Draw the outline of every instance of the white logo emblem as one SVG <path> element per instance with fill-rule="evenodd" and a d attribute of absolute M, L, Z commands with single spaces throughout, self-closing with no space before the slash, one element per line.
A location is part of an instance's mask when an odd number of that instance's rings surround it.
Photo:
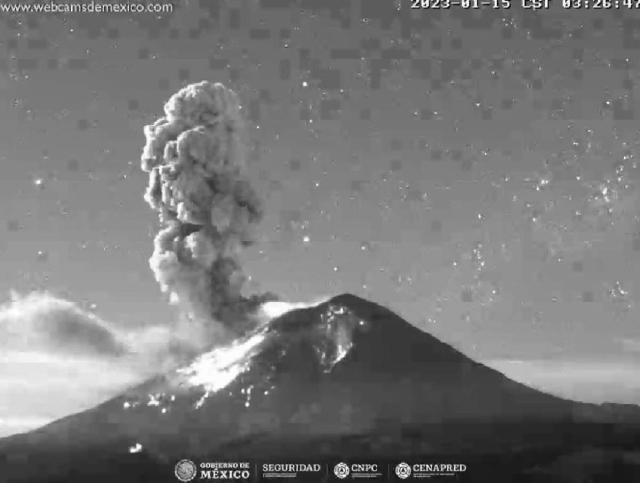
<path fill-rule="evenodd" d="M 400 463 L 396 466 L 395 471 L 396 475 L 401 479 L 407 479 L 411 474 L 411 468 L 407 463 L 401 462 L 403 463 Z"/>
<path fill-rule="evenodd" d="M 334 468 L 334 473 L 338 478 L 343 479 L 344 479 L 349 475 L 350 471 L 348 465 L 342 462 L 337 464 Z"/>
<path fill-rule="evenodd" d="M 188 482 L 192 480 L 196 477 L 197 473 L 197 467 L 195 463 L 187 459 L 183 459 L 178 462 L 175 467 L 175 477 L 182 482 Z"/>

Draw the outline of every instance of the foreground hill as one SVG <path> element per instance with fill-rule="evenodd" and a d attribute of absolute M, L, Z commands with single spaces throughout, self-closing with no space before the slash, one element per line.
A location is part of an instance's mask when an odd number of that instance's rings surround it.
<path fill-rule="evenodd" d="M 177 481 L 173 473 L 175 463 L 184 457 L 199 462 L 227 461 L 274 462 L 376 461 L 394 464 L 403 461 L 464 463 L 468 471 L 455 477 L 469 481 L 640 481 L 640 411 L 634 406 L 581 404 L 545 394 L 509 379 L 414 327 L 386 308 L 346 293 L 312 308 L 291 311 L 271 321 L 232 347 L 205 353 L 188 366 L 144 383 L 92 409 L 55 422 L 37 430 L 0 440 L 0 480 L 15 482 L 82 482 Z"/>

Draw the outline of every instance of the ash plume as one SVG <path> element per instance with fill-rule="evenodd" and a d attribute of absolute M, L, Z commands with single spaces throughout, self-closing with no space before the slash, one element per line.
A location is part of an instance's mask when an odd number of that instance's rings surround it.
<path fill-rule="evenodd" d="M 244 175 L 245 147 L 242 138 L 243 125 L 239 100 L 235 92 L 221 84 L 204 81 L 185 87 L 172 96 L 164 106 L 165 116 L 144 128 L 146 142 L 141 159 L 141 169 L 149 174 L 149 183 L 144 199 L 159 215 L 162 228 L 155 237 L 153 254 L 149 262 L 162 291 L 169 294 L 171 302 L 178 305 L 190 321 L 207 331 L 208 338 L 218 341 L 239 336 L 254 324 L 253 314 L 265 301 L 278 300 L 273 294 L 245 296 L 242 289 L 246 279 L 238 258 L 242 249 L 253 244 L 255 227 L 263 217 L 262 202 Z"/>

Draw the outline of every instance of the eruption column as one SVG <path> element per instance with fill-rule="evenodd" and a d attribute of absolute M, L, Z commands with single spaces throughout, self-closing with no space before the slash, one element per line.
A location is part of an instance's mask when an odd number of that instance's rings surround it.
<path fill-rule="evenodd" d="M 164 107 L 165 116 L 144 128 L 146 142 L 141 159 L 142 170 L 149 173 L 149 184 L 144 197 L 148 204 L 158 212 L 162 228 L 155 238 L 150 265 L 163 292 L 168 293 L 171 301 L 182 308 L 189 319 L 208 326 L 214 336 L 231 333 L 238 336 L 251 325 L 251 314 L 265 301 L 277 299 L 271 294 L 246 296 L 241 292 L 245 279 L 238 258 L 240 251 L 254 242 L 254 228 L 263 216 L 262 203 L 243 173 L 245 158 L 239 100 L 235 92 L 218 83 L 204 81 L 184 88 L 171 97 Z"/>

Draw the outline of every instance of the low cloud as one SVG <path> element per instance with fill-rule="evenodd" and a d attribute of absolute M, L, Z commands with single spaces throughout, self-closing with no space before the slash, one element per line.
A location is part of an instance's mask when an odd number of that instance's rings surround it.
<path fill-rule="evenodd" d="M 4 355 L 23 352 L 36 353 L 50 357 L 61 356 L 86 360 L 98 360 L 126 365 L 143 372 L 164 370 L 206 349 L 204 335 L 198 325 L 182 321 L 169 325 L 147 327 L 140 329 L 124 330 L 102 319 L 94 313 L 85 310 L 75 303 L 46 292 L 36 292 L 24 295 L 13 292 L 10 301 L 0 306 L 0 362 Z"/>
<path fill-rule="evenodd" d="M 42 351 L 53 354 L 62 354 L 66 353 L 100 357 L 121 357 L 130 352 L 125 340 L 117 331 L 95 315 L 85 311 L 72 302 L 59 298 L 47 293 L 34 293 L 24 296 L 13 293 L 10 302 L 0 306 L 0 352 L 30 351 Z"/>
<path fill-rule="evenodd" d="M 624 351 L 632 353 L 640 353 L 640 339 L 626 338 L 619 338 L 617 340 L 622 347 Z"/>
<path fill-rule="evenodd" d="M 0 306 L 0 437 L 30 429 L 59 418 L 94 406 L 157 373 L 168 369 L 194 355 L 199 349 L 199 335 L 184 324 L 154 327 L 131 331 L 120 329 L 74 303 L 49 293 L 38 292 L 24 295 L 13 293 L 10 300 Z"/>

